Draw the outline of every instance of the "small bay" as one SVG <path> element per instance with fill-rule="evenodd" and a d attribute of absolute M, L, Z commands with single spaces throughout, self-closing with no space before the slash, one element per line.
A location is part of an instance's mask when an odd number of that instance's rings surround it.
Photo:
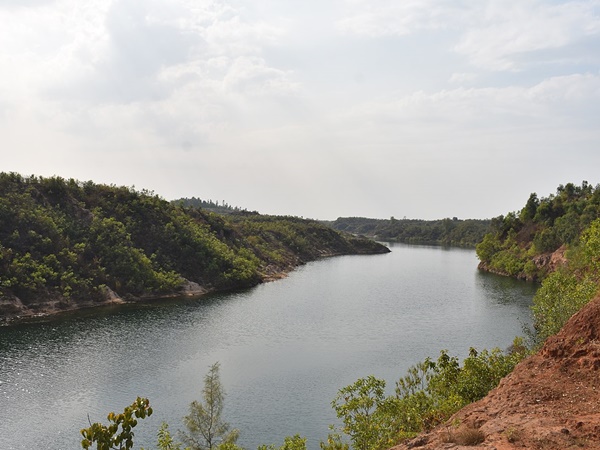
<path fill-rule="evenodd" d="M 284 279 L 244 291 L 202 297 L 82 312 L 42 322 L 0 328 L 0 449 L 80 449 L 79 430 L 96 421 L 105 422 L 108 411 L 120 411 L 138 396 L 149 397 L 155 413 L 136 427 L 136 447 L 154 448 L 155 434 L 162 421 L 168 421 L 173 432 L 182 427 L 180 418 L 187 413 L 188 404 L 201 396 L 204 375 L 213 362 L 221 362 L 221 378 L 226 391 L 225 418 L 241 431 L 239 444 L 251 450 L 261 443 L 281 444 L 285 435 L 299 434 L 308 438 L 308 448 L 317 449 L 320 439 L 326 439 L 328 425 L 337 421 L 330 404 L 338 389 L 370 374 L 386 379 L 391 392 L 394 382 L 411 366 L 428 356 L 436 358 L 442 348 L 464 358 L 470 348 L 506 348 L 530 321 L 529 307 L 537 285 L 479 272 L 474 250 L 391 244 L 392 254 L 336 257 L 310 263 L 297 269 Z"/>

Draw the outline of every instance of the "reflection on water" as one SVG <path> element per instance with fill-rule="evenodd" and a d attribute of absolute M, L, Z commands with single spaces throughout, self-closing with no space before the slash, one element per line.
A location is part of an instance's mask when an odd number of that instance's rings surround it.
<path fill-rule="evenodd" d="M 330 404 L 338 389 L 369 373 L 387 379 L 391 387 L 409 366 L 444 349 L 464 358 L 470 347 L 507 347 L 530 319 L 528 308 L 536 285 L 477 272 L 475 253 L 470 250 L 395 244 L 390 255 L 338 257 L 307 264 L 285 279 L 246 291 L 178 301 L 159 302 L 137 307 L 111 308 L 66 316 L 49 322 L 0 328 L 0 449 L 79 449 L 79 429 L 88 425 L 87 414 L 92 421 L 103 421 L 110 410 L 121 410 L 139 395 L 149 397 L 156 413 L 137 426 L 136 437 L 138 446 L 154 448 L 156 430 L 164 419 L 177 431 L 192 399 L 200 398 L 203 377 L 211 363 L 220 360 L 222 380 L 227 393 L 225 416 L 231 424 L 241 430 L 240 444 L 250 450 L 261 443 L 281 443 L 284 436 L 298 433 L 308 438 L 308 448 L 318 448 L 319 440 L 326 437 L 328 424 L 337 421 Z"/>
<path fill-rule="evenodd" d="M 484 272 L 477 272 L 477 282 L 480 287 L 486 294 L 487 300 L 493 300 L 499 304 L 512 304 L 524 301 L 529 305 L 533 295 L 539 286 L 537 283 L 529 282 L 517 282 L 513 279 Z"/>

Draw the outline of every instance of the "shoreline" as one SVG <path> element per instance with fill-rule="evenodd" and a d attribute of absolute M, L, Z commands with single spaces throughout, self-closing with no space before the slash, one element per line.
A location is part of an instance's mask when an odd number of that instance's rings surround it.
<path fill-rule="evenodd" d="M 107 287 L 107 299 L 98 301 L 89 301 L 64 305 L 64 299 L 54 300 L 36 304 L 34 308 L 27 308 L 15 314 L 0 317 L 0 327 L 7 326 L 17 325 L 25 323 L 36 323 L 44 321 L 47 319 L 57 319 L 64 315 L 68 315 L 80 311 L 92 311 L 96 309 L 122 306 L 143 305 L 170 299 L 177 300 L 187 298 L 201 297 L 216 292 L 225 292 L 232 289 L 218 289 L 203 287 L 196 283 L 186 280 L 181 290 L 177 292 L 173 292 L 160 295 L 151 295 L 124 299 Z"/>
<path fill-rule="evenodd" d="M 76 303 L 65 302 L 64 298 L 56 299 L 34 304 L 34 308 L 25 307 L 18 298 L 13 301 L 0 301 L 0 306 L 12 304 L 16 309 L 20 304 L 22 309 L 12 314 L 6 314 L 0 318 L 0 327 L 11 326 L 26 323 L 35 323 L 60 317 L 78 311 L 92 311 L 97 308 L 116 306 L 135 305 L 141 305 L 171 299 L 198 298 L 211 294 L 229 291 L 233 292 L 254 287 L 260 284 L 276 281 L 286 278 L 293 271 L 306 263 L 339 256 L 366 255 L 378 255 L 386 253 L 359 253 L 349 254 L 345 253 L 335 254 L 323 254 L 318 258 L 307 261 L 298 260 L 296 264 L 283 267 L 268 266 L 262 274 L 259 282 L 251 286 L 241 286 L 218 289 L 210 286 L 203 286 L 195 282 L 187 280 L 179 291 L 158 295 L 150 295 L 125 299 L 120 296 L 111 289 L 107 287 L 106 299 L 99 301 L 88 301 Z"/>

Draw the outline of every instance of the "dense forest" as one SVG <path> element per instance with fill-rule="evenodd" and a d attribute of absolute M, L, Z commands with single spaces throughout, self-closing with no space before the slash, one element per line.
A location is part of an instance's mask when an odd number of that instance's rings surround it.
<path fill-rule="evenodd" d="M 249 212 L 227 215 L 215 214 L 196 207 L 169 202 L 150 192 L 60 178 L 26 177 L 13 173 L 0 173 L 0 318 L 45 309 L 51 302 L 57 309 L 70 309 L 116 297 L 128 300 L 177 294 L 192 282 L 206 290 L 228 289 L 251 286 L 269 278 L 279 276 L 299 264 L 323 256 L 358 253 L 382 253 L 390 250 L 374 242 L 337 232 L 317 222 L 291 217 L 264 216 Z"/>
<path fill-rule="evenodd" d="M 490 220 L 461 220 L 455 217 L 438 220 L 398 219 L 392 217 L 388 220 L 384 219 L 374 219 L 358 217 L 341 217 L 329 224 L 335 229 L 347 232 L 371 237 L 375 239 L 386 241 L 393 241 L 414 244 L 426 244 L 473 247 L 482 240 L 483 236 L 489 231 Z"/>

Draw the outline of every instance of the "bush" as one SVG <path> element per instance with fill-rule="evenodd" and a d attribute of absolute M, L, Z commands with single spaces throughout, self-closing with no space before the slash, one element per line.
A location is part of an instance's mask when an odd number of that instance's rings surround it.
<path fill-rule="evenodd" d="M 344 424 L 343 431 L 348 434 L 356 449 L 365 450 L 381 450 L 392 447 L 402 440 L 409 438 L 446 420 L 462 407 L 482 398 L 500 382 L 528 352 L 520 339 L 515 339 L 512 352 L 506 354 L 498 349 L 478 351 L 472 348 L 461 366 L 457 357 L 450 357 L 446 351 L 442 351 L 436 362 L 428 358 L 409 369 L 407 374 L 397 382 L 394 395 L 384 396 L 385 382 L 372 376 L 360 379 L 353 384 L 341 389 L 332 403 L 337 414 Z"/>

